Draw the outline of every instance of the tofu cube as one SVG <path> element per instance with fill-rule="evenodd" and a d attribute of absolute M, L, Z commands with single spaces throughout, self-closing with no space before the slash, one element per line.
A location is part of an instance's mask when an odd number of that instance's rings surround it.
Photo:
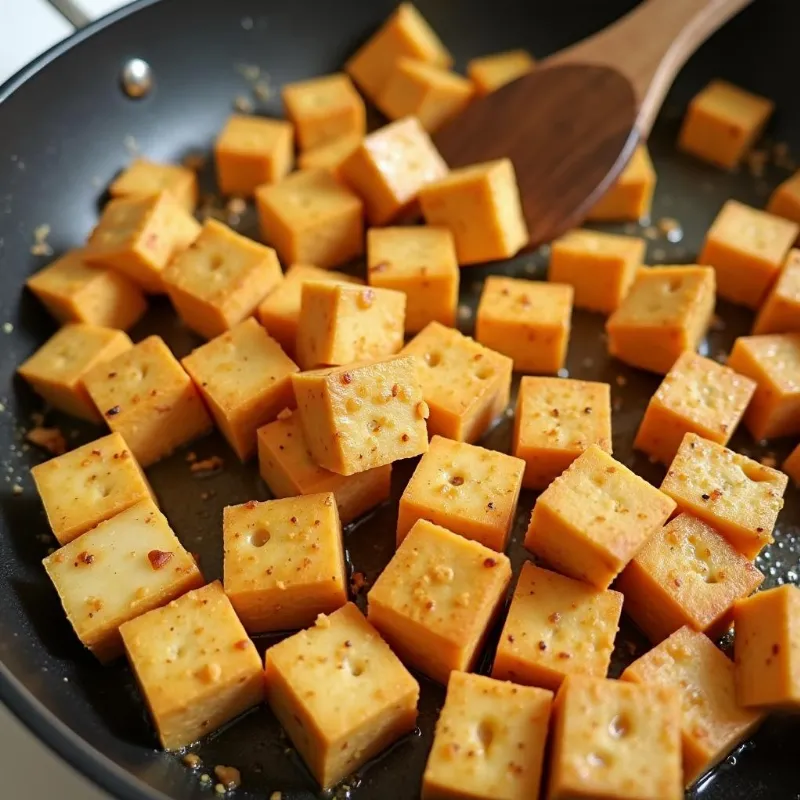
<path fill-rule="evenodd" d="M 275 421 L 258 429 L 258 450 L 260 474 L 274 496 L 279 498 L 328 492 L 333 492 L 342 524 L 348 524 L 390 498 L 392 465 L 390 464 L 347 476 L 338 475 L 317 465 L 308 448 L 298 414 L 289 412 L 282 412 Z"/>
<path fill-rule="evenodd" d="M 752 561 L 771 539 L 778 514 L 783 506 L 783 495 L 789 481 L 784 474 L 722 446 L 691 433 L 686 433 L 661 485 L 661 490 L 676 501 L 678 509 L 704 520 L 728 540 L 735 549 Z"/>
<path fill-rule="evenodd" d="M 262 235 L 266 242 L 272 245 L 284 263 L 305 263 L 327 268 L 338 266 L 363 253 L 363 208 L 361 200 L 325 169 L 298 171 L 276 184 L 260 186 L 255 193 Z"/>
<path fill-rule="evenodd" d="M 163 293 L 162 273 L 168 264 L 194 241 L 202 228 L 192 215 L 166 191 L 156 195 L 144 197 L 124 197 L 112 200 L 106 206 L 83 251 L 83 256 L 88 264 L 108 268 L 123 274 L 147 292 Z"/>
<path fill-rule="evenodd" d="M 110 184 L 109 193 L 112 198 L 123 197 L 146 197 L 156 195 L 163 191 L 170 193 L 176 201 L 190 213 L 194 212 L 198 199 L 198 183 L 195 171 L 180 165 L 159 163 L 138 157 Z"/>
<path fill-rule="evenodd" d="M 298 364 L 304 369 L 348 364 L 360 361 L 369 361 L 396 354 L 403 346 L 406 297 L 404 293 L 389 289 L 363 287 L 344 282 L 303 282 L 296 348 Z"/>
<path fill-rule="evenodd" d="M 609 315 L 619 307 L 632 286 L 645 254 L 646 244 L 644 239 L 594 231 L 577 229 L 567 232 L 552 243 L 548 276 L 549 281 L 574 286 L 574 302 L 576 307 Z"/>
<path fill-rule="evenodd" d="M 624 598 L 619 592 L 608 589 L 602 590 L 525 562 L 522 567 L 496 651 L 492 672 L 494 679 L 557 690 L 567 675 L 585 675 L 604 679 L 607 675 Z"/>
<path fill-rule="evenodd" d="M 757 316 L 753 329 L 753 334 L 800 333 L 800 249 L 791 249 L 776 281 L 773 285 Z"/>
<path fill-rule="evenodd" d="M 124 624 L 120 630 L 127 655 L 163 746 L 166 750 L 177 750 L 198 740 L 262 701 L 264 696 L 264 680 L 260 657 L 246 633 L 220 583 L 216 581 L 186 594 L 162 608 L 154 610 Z"/>
<path fill-rule="evenodd" d="M 744 415 L 744 423 L 756 440 L 771 439 L 800 433 L 800 332 L 796 333 L 741 337 L 736 339 L 728 361 L 729 367 L 754 380 L 757 385 L 753 398 Z"/>
<path fill-rule="evenodd" d="M 800 706 L 800 671 L 797 666 L 800 655 L 800 589 L 793 585 L 784 585 L 736 602 L 734 615 L 736 636 L 734 641 L 737 700 L 742 706 L 766 709 L 796 711 Z"/>
<path fill-rule="evenodd" d="M 341 282 L 362 285 L 363 281 L 353 276 L 331 270 L 325 270 L 309 265 L 294 264 L 288 269 L 284 276 L 284 280 L 279 282 L 268 294 L 258 307 L 257 316 L 261 323 L 289 356 L 294 355 L 301 307 L 302 287 L 306 281 L 322 281 Z"/>
<path fill-rule="evenodd" d="M 210 219 L 205 222 L 201 233 L 193 245 L 173 260 L 163 273 L 163 283 L 176 310 L 188 327 L 206 339 L 211 339 L 224 333 L 253 314 L 270 290 L 282 281 L 282 271 L 275 251 L 237 233 L 217 220 Z"/>
<path fill-rule="evenodd" d="M 485 281 L 476 316 L 476 339 L 484 345 L 513 359 L 515 371 L 527 373 L 556 373 L 564 366 L 570 334 L 573 297 L 573 286 L 489 275 Z"/>
<path fill-rule="evenodd" d="M 733 662 L 715 646 L 707 636 L 684 626 L 632 664 L 622 674 L 621 679 L 655 689 L 676 689 L 681 697 L 681 722 L 683 777 L 684 783 L 688 787 L 725 757 L 733 749 L 752 734 L 763 719 L 763 714 L 744 708 L 737 703 Z M 643 703 L 643 707 L 649 715 L 650 706 Z"/>
<path fill-rule="evenodd" d="M 415 7 L 410 3 L 404 2 L 399 5 L 395 11 L 378 30 L 345 62 L 345 70 L 369 99 L 375 101 L 389 76 L 396 61 L 403 56 L 447 68 L 452 64 L 453 59 L 437 35 Z"/>
<path fill-rule="evenodd" d="M 401 497 L 398 510 L 397 539 L 398 546 L 418 520 L 425 519 L 499 552 L 505 551 L 517 507 L 525 463 L 507 454 L 435 436 L 431 440 L 428 452 L 424 454 Z"/>
<path fill-rule="evenodd" d="M 223 547 L 224 589 L 244 626 L 250 632 L 293 630 L 312 625 L 318 614 L 331 613 L 347 603 L 347 588 L 341 526 L 333 493 L 325 493 L 231 506 L 224 508 L 223 527 Z"/>
<path fill-rule="evenodd" d="M 512 447 L 513 455 L 525 462 L 523 487 L 533 489 L 544 489 L 556 478 L 582 453 L 592 444 L 608 453 L 612 452 L 610 388 L 607 384 L 567 379 L 525 376 L 521 380 L 517 396 Z"/>
<path fill-rule="evenodd" d="M 29 278 L 25 283 L 59 323 L 82 323 L 123 330 L 133 327 L 145 313 L 147 304 L 141 289 L 127 277 L 114 271 L 91 266 L 85 261 L 83 250 L 71 250 Z"/>
<path fill-rule="evenodd" d="M 553 706 L 553 736 L 548 793 L 549 800 L 572 800 L 578 798 L 613 798 L 617 800 L 681 800 L 683 796 L 681 754 L 681 712 L 678 691 L 670 687 L 640 685 L 583 676 L 570 676 L 564 681 Z"/>
<path fill-rule="evenodd" d="M 133 345 L 127 334 L 121 331 L 82 323 L 66 324 L 59 330 L 17 369 L 18 374 L 50 405 L 71 415 L 96 423 L 102 422 L 102 418 L 95 407 L 84 383 L 84 378 L 97 366 L 131 349 Z"/>
<path fill-rule="evenodd" d="M 523 545 L 546 563 L 564 574 L 586 582 L 600 589 L 606 589 L 634 556 L 651 535 L 665 523 L 676 506 L 675 501 L 649 484 L 595 445 L 590 445 L 537 499 Z"/>
<path fill-rule="evenodd" d="M 628 221 L 635 222 L 649 218 L 653 194 L 656 186 L 657 176 L 647 146 L 640 143 L 634 150 L 627 164 L 613 184 L 589 212 L 587 219 L 594 222 L 607 221 Z"/>
<path fill-rule="evenodd" d="M 363 200 L 367 218 L 372 226 L 386 225 L 404 214 L 411 215 L 416 209 L 416 202 L 423 187 L 445 176 L 448 171 L 447 165 L 417 118 L 409 116 L 391 123 L 369 134 L 341 166 L 341 176 Z"/>
<path fill-rule="evenodd" d="M 750 595 L 764 581 L 764 576 L 723 537 L 705 522 L 688 514 L 680 514 L 651 536 L 618 578 L 615 587 L 625 595 L 625 611 L 653 643 L 658 643 L 683 626 L 704 633 L 713 639 L 718 639 L 730 630 L 735 601 Z"/>
<path fill-rule="evenodd" d="M 246 461 L 257 453 L 256 431 L 263 425 L 274 420 L 283 409 L 295 405 L 290 375 L 298 371 L 297 365 L 283 353 L 280 347 L 254 319 L 250 318 L 187 355 L 181 363 L 198 388 L 222 433 L 241 460 Z"/>
<path fill-rule="evenodd" d="M 734 303 L 755 309 L 760 307 L 772 285 L 775 281 L 800 230 L 800 225 L 729 199 L 723 206 L 707 234 L 699 258 L 699 263 L 711 265 L 716 273 L 717 292 L 722 297 Z"/>
<path fill-rule="evenodd" d="M 697 266 L 670 266 L 639 270 L 631 288 L 619 307 L 608 320 L 606 326 L 610 354 L 629 365 L 661 374 L 668 373 L 682 352 L 696 350 L 706 333 L 712 318 L 715 302 L 715 276 L 712 268 Z"/>
<path fill-rule="evenodd" d="M 367 271 L 369 284 L 374 287 L 403 291 L 406 296 L 405 329 L 407 333 L 417 333 L 433 320 L 453 328 L 456 321 L 460 277 L 453 236 L 449 229 L 423 226 L 376 228 L 367 231 Z"/>
<path fill-rule="evenodd" d="M 691 100 L 680 131 L 678 147 L 685 152 L 725 169 L 731 169 L 739 163 L 760 136 L 774 109 L 774 103 L 765 98 L 751 93 L 722 80 L 713 80 Z"/>
<path fill-rule="evenodd" d="M 352 134 L 335 139 L 328 143 L 306 150 L 298 155 L 297 164 L 299 170 L 310 170 L 323 169 L 329 172 L 340 182 L 344 181 L 341 169 L 342 165 L 361 143 L 363 136 Z"/>
<path fill-rule="evenodd" d="M 649 402 L 633 446 L 644 452 L 656 461 L 669 465 L 676 453 L 685 434 L 691 432 L 723 446 L 727 444 L 742 418 L 756 388 L 755 382 L 730 368 L 690 351 L 681 354 Z"/>
<path fill-rule="evenodd" d="M 545 747 L 552 703 L 552 693 L 541 689 L 518 686 L 483 676 L 453 671 L 448 682 L 446 699 L 437 721 L 434 739 L 423 777 L 422 800 L 451 800 L 456 797 L 468 797 L 472 800 L 528 800 L 539 796 Z"/>
<path fill-rule="evenodd" d="M 31 474 L 41 499 L 52 531 L 59 543 L 64 545 L 106 520 L 147 499 L 156 500 L 142 471 L 121 435 L 113 433 L 32 467 Z"/>
<path fill-rule="evenodd" d="M 511 576 L 511 567 L 507 556 L 422 519 L 413 526 L 368 594 L 368 618 L 403 661 L 439 683 L 446 684 L 452 670 L 470 671 L 474 668 L 490 628 L 502 604 Z"/>
<path fill-rule="evenodd" d="M 45 558 L 43 564 L 57 591 L 67 617 L 80 641 L 101 661 L 106 662 L 123 653 L 119 629 L 122 624 L 166 603 L 204 582 L 194 559 L 181 545 L 164 516 L 150 499 L 144 499 L 98 525 Z"/>
<path fill-rule="evenodd" d="M 512 161 L 506 158 L 455 170 L 420 188 L 419 199 L 423 216 L 429 225 L 447 227 L 453 232 L 459 265 L 467 265 L 509 258 L 515 255 L 528 241 L 528 234 Z"/>
<path fill-rule="evenodd" d="M 773 191 L 766 206 L 766 212 L 779 216 L 796 223 L 800 223 L 800 170 L 778 185 Z"/>
<path fill-rule="evenodd" d="M 169 455 L 177 448 L 206 433 L 213 426 L 197 388 L 160 337 L 150 336 L 115 358 L 96 366 L 85 375 L 84 382 L 89 395 L 111 430 L 121 434 L 142 467 L 147 467 Z"/>
<path fill-rule="evenodd" d="M 266 692 L 269 705 L 318 783 L 324 788 L 332 787 L 416 726 L 419 685 L 353 603 L 349 603 L 329 616 L 320 615 L 315 625 L 292 636 L 269 648 L 266 654 Z"/>
<path fill-rule="evenodd" d="M 470 103 L 474 92 L 473 83 L 457 73 L 408 57 L 401 57 L 394 64 L 388 78 L 375 101 L 379 109 L 392 121 L 414 115 L 426 130 L 431 133 L 451 121 Z"/>
<path fill-rule="evenodd" d="M 783 471 L 793 480 L 795 484 L 800 485 L 800 445 L 798 445 L 792 452 L 784 462 L 782 466 Z"/>
<path fill-rule="evenodd" d="M 337 474 L 346 476 L 383 466 L 397 460 L 414 457 L 428 450 L 426 421 L 429 411 L 419 385 L 415 359 L 399 356 L 369 363 L 294 374 L 292 380 L 301 424 L 308 448 L 317 464 Z"/>
<path fill-rule="evenodd" d="M 432 321 L 401 351 L 405 355 L 415 357 L 418 377 L 425 400 L 430 410 L 427 429 L 431 435 L 438 435 L 458 441 L 475 442 L 486 432 L 496 417 L 504 411 L 509 401 L 513 363 L 510 358 L 485 347 L 454 329 Z"/>
<path fill-rule="evenodd" d="M 488 94 L 533 70 L 535 61 L 528 51 L 520 49 L 496 53 L 472 59 L 467 62 L 466 72 L 473 84 L 477 95 L 482 96 Z"/>
<path fill-rule="evenodd" d="M 233 195 L 252 198 L 258 186 L 279 182 L 291 171 L 294 157 L 294 129 L 292 124 L 286 121 L 245 115 L 231 115 L 216 140 L 214 146 L 217 180 L 220 191 L 223 195 Z"/>
<path fill-rule="evenodd" d="M 287 116 L 294 125 L 300 149 L 304 151 L 329 144 L 343 137 L 353 136 L 363 137 L 366 131 L 366 114 L 364 102 L 347 75 L 339 73 L 283 85 L 281 93 Z"/>

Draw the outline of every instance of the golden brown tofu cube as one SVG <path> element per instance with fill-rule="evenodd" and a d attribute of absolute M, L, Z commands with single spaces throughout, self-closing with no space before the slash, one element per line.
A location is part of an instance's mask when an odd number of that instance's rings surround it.
<path fill-rule="evenodd" d="M 133 161 L 110 185 L 109 190 L 111 197 L 129 197 L 133 196 L 144 197 L 155 195 L 163 191 L 169 192 L 179 204 L 183 206 L 189 213 L 193 213 L 197 204 L 198 194 L 197 177 L 195 171 L 180 165 L 159 163 L 140 158 Z"/>
<path fill-rule="evenodd" d="M 467 75 L 474 84 L 476 92 L 479 96 L 484 96 L 529 72 L 535 67 L 535 61 L 527 50 L 518 49 L 506 51 L 471 59 L 467 64 Z"/>
<path fill-rule="evenodd" d="M 752 332 L 756 335 L 778 333 L 800 333 L 800 250 L 791 249 L 778 277 L 758 313 Z"/>
<path fill-rule="evenodd" d="M 589 212 L 587 219 L 591 221 L 628 221 L 637 222 L 650 216 L 651 203 L 657 180 L 656 173 L 647 146 L 640 143 L 635 149 L 628 163 L 613 184 Z"/>
<path fill-rule="evenodd" d="M 363 135 L 357 135 L 353 134 L 337 138 L 326 144 L 304 151 L 298 155 L 297 163 L 298 169 L 303 170 L 324 169 L 328 171 L 338 180 L 344 182 L 341 166 L 357 148 L 363 139 Z"/>

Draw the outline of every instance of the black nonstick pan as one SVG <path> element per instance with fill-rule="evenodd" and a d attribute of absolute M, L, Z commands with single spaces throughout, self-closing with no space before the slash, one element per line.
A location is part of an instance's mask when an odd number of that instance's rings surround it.
<path fill-rule="evenodd" d="M 50 260 L 31 253 L 35 229 L 47 224 L 55 254 L 82 242 L 95 221 L 105 187 L 137 150 L 157 160 L 179 160 L 191 152 L 206 152 L 239 96 L 255 99 L 257 113 L 281 114 L 279 95 L 254 98 L 251 79 L 256 65 L 272 86 L 337 70 L 351 51 L 389 14 L 396 0 L 145 0 L 74 35 L 0 88 L 0 626 L 0 698 L 53 749 L 117 797 L 133 800 L 208 798 L 214 790 L 199 777 L 221 763 L 243 771 L 239 798 L 315 798 L 320 793 L 267 708 L 260 708 L 195 748 L 206 768 L 192 771 L 178 757 L 160 752 L 131 674 L 123 661 L 102 668 L 76 640 L 39 562 L 53 543 L 27 471 L 45 456 L 23 445 L 22 432 L 42 406 L 14 376 L 15 367 L 55 330 L 52 319 L 22 287 L 26 277 Z M 655 228 L 649 230 L 648 263 L 690 263 L 696 256 L 703 234 L 727 196 L 763 207 L 769 190 L 789 172 L 770 165 L 763 177 L 724 174 L 675 153 L 678 120 L 689 96 L 717 75 L 775 99 L 778 110 L 769 136 L 800 148 L 800 100 L 796 57 L 800 4 L 783 0 L 758 0 L 703 47 L 681 73 L 649 142 L 659 176 L 653 216 L 677 218 L 684 230 L 683 240 L 671 243 Z M 456 56 L 459 68 L 472 56 L 523 46 L 542 57 L 604 26 L 636 4 L 627 0 L 419 0 L 418 6 Z M 192 446 L 199 458 L 222 454 L 226 468 L 205 480 L 191 473 L 182 452 L 148 471 L 168 517 L 188 548 L 199 553 L 208 579 L 221 575 L 221 513 L 224 505 L 269 497 L 254 465 L 240 466 L 216 434 Z M 711 800 L 795 800 L 800 797 L 800 721 L 774 718 L 689 794 Z M 658 485 L 664 472 L 630 449 L 633 435 L 659 378 L 614 363 L 606 356 L 601 317 L 575 312 L 568 364 L 571 376 L 608 381 L 613 386 L 615 456 Z M 337 790 L 336 796 L 365 800 L 416 798 L 443 689 L 423 679 L 419 730 Z M 395 512 L 391 503 L 345 531 L 351 567 L 374 579 L 394 551 Z M 800 569 L 800 490 L 790 486 L 774 543 L 758 560 L 768 585 L 797 580 Z M 490 272 L 544 277 L 545 249 L 505 264 L 463 270 L 460 324 L 468 332 L 483 277 Z M 135 339 L 159 332 L 180 357 L 200 342 L 177 323 L 166 302 L 154 302 L 153 310 L 132 333 Z M 752 326 L 751 313 L 722 304 L 704 351 L 717 357 Z M 156 87 L 145 99 L 131 100 L 120 88 L 120 70 L 134 56 L 151 65 Z M 624 619 L 611 674 L 644 650 L 645 642 Z M 731 445 L 755 457 L 784 458 L 793 441 L 759 447 L 741 430 Z M 510 552 L 516 566 L 524 558 L 521 542 L 535 494 L 523 493 Z M 103 431 L 48 414 L 75 445 L 98 437 Z M 488 446 L 508 450 L 511 424 L 508 418 L 488 434 Z M 399 494 L 415 465 L 401 463 L 395 471 L 395 493 Z M 255 220 L 248 211 L 238 228 L 257 237 Z M 276 639 L 260 639 L 261 650 Z"/>

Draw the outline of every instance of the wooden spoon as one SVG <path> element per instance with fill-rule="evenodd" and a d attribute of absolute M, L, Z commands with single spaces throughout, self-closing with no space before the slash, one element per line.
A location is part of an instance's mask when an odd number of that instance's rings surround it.
<path fill-rule="evenodd" d="M 647 0 L 606 29 L 544 60 L 533 72 L 472 103 L 462 114 L 434 135 L 435 142 L 451 168 L 508 156 L 514 164 L 532 246 L 545 242 L 579 223 L 624 167 L 638 142 L 647 136 L 672 81 L 685 61 L 711 34 L 752 0 Z"/>

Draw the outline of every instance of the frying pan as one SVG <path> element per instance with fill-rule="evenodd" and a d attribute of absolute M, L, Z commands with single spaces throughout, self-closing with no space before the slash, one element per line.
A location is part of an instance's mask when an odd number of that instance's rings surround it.
<path fill-rule="evenodd" d="M 94 24 L 47 53 L 0 88 L 0 404 L 0 693 L 0 698 L 51 747 L 113 795 L 130 800 L 209 797 L 209 789 L 173 755 L 161 754 L 129 669 L 121 662 L 101 668 L 76 640 L 39 562 L 53 542 L 27 472 L 43 456 L 22 446 L 20 428 L 41 405 L 13 376 L 15 367 L 54 331 L 54 322 L 22 288 L 25 278 L 49 260 L 30 254 L 34 228 L 47 224 L 56 254 L 83 241 L 95 221 L 103 188 L 130 158 L 133 145 L 153 159 L 178 161 L 189 152 L 208 149 L 237 97 L 250 91 L 240 65 L 260 65 L 275 85 L 336 70 L 392 9 L 396 0 L 145 0 Z M 686 232 L 682 242 L 649 241 L 648 263 L 691 263 L 709 224 L 727 196 L 762 206 L 771 187 L 787 174 L 771 167 L 762 180 L 745 173 L 729 176 L 675 154 L 678 119 L 688 97 L 716 75 L 776 99 L 778 111 L 771 135 L 794 145 L 800 140 L 800 104 L 797 100 L 796 33 L 800 28 L 800 3 L 758 0 L 702 48 L 681 73 L 652 135 L 651 146 L 659 177 L 653 217 L 677 217 Z M 542 57 L 608 24 L 635 4 L 630 0 L 492 0 L 419 0 L 418 6 L 452 50 L 460 67 L 472 56 L 522 45 Z M 199 458 L 222 453 L 227 464 L 221 473 L 201 482 L 180 453 L 148 471 L 167 515 L 188 549 L 198 552 L 207 578 L 221 575 L 220 515 L 224 505 L 269 497 L 253 465 L 239 466 L 216 434 L 192 446 Z M 287 799 L 319 797 L 319 791 L 268 710 L 261 707 L 197 747 L 209 772 L 216 763 L 240 767 L 244 783 L 235 796 L 249 800 L 281 791 Z M 689 794 L 711 800 L 800 799 L 800 721 L 774 718 Z M 569 374 L 613 385 L 615 455 L 658 486 L 664 471 L 631 450 L 633 435 L 659 379 L 607 359 L 600 317 L 576 311 L 568 362 Z M 419 732 L 403 740 L 337 792 L 359 800 L 416 798 L 443 689 L 422 678 Z M 350 565 L 373 580 L 394 552 L 395 510 L 391 503 L 345 531 Z M 771 584 L 797 580 L 800 534 L 800 491 L 790 487 L 774 543 L 757 562 Z M 474 309 L 485 274 L 496 272 L 543 278 L 547 252 L 537 252 L 503 264 L 462 271 L 462 305 Z M 154 301 L 152 313 L 132 332 L 135 339 L 161 333 L 179 357 L 199 344 L 162 301 Z M 704 346 L 712 357 L 729 350 L 734 338 L 750 331 L 752 315 L 721 303 L 719 319 Z M 131 100 L 119 89 L 120 70 L 130 57 L 144 58 L 152 66 L 157 87 L 145 100 Z M 611 675 L 647 648 L 643 638 L 623 619 Z M 535 494 L 523 493 L 509 553 L 517 568 L 524 557 L 521 542 Z M 50 414 L 76 445 L 101 435 L 100 430 Z M 511 421 L 507 418 L 487 435 L 486 445 L 508 451 Z M 766 453 L 740 430 L 731 446 L 758 458 Z M 400 464 L 395 471 L 394 497 L 400 494 L 414 464 Z M 278 94 L 259 105 L 258 112 L 280 114 Z M 257 237 L 257 226 L 251 213 L 244 216 L 240 230 Z M 769 448 L 779 460 L 789 451 L 789 441 Z M 471 315 L 461 314 L 462 329 L 471 331 Z M 262 650 L 276 639 L 263 636 L 257 643 Z"/>

